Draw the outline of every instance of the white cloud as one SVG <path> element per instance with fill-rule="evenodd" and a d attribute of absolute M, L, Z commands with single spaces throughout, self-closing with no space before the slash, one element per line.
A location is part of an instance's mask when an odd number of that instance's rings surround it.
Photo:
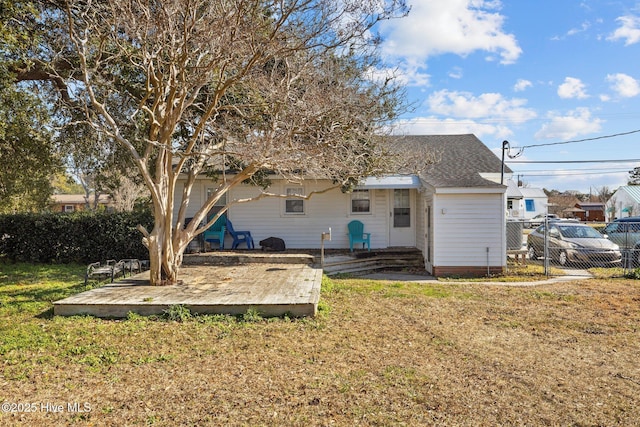
<path fill-rule="evenodd" d="M 506 99 L 500 93 L 486 93 L 476 96 L 468 92 L 460 92 L 456 91 L 440 90 L 430 95 L 427 100 L 430 111 L 440 115 L 460 118 L 496 120 L 508 121 L 512 123 L 521 123 L 532 119 L 536 117 L 535 111 L 525 107 L 527 100 L 519 98 Z"/>
<path fill-rule="evenodd" d="M 585 86 L 580 79 L 575 78 L 571 77 L 566 77 L 564 82 L 558 88 L 557 94 L 564 99 L 584 99 L 589 97 L 585 90 Z"/>
<path fill-rule="evenodd" d="M 407 86 L 425 87 L 430 85 L 430 80 L 431 76 L 425 72 L 423 70 L 421 67 L 404 67 L 397 75 L 398 81 L 403 84 Z"/>
<path fill-rule="evenodd" d="M 616 21 L 620 22 L 621 26 L 614 31 L 606 40 L 616 41 L 621 39 L 625 40 L 625 45 L 628 46 L 640 42 L 640 17 L 631 15 L 618 17 Z"/>
<path fill-rule="evenodd" d="M 566 116 L 556 116 L 552 113 L 549 115 L 550 121 L 544 124 L 539 131 L 533 136 L 537 139 L 560 139 L 565 140 L 573 138 L 580 135 L 584 135 L 594 133 L 600 131 L 603 120 L 593 117 L 589 109 L 585 108 L 580 108 L 570 111 Z"/>
<path fill-rule="evenodd" d="M 463 76 L 463 70 L 459 67 L 454 67 L 448 74 L 449 77 L 455 79 L 461 79 Z"/>
<path fill-rule="evenodd" d="M 611 84 L 611 89 L 617 94 L 621 97 L 629 98 L 634 97 L 640 94 L 640 86 L 639 81 L 628 75 L 622 73 L 618 73 L 614 74 L 607 75 L 606 80 L 608 82 Z"/>
<path fill-rule="evenodd" d="M 501 141 L 512 136 L 513 132 L 507 126 L 487 123 L 481 123 L 471 120 L 444 119 L 433 116 L 399 120 L 394 129 L 394 134 L 421 135 L 444 135 L 467 134 L 475 134 L 478 138 L 489 137 L 494 138 Z"/>
<path fill-rule="evenodd" d="M 485 93 L 475 97 L 472 93 L 441 90 L 431 94 L 427 99 L 426 103 L 432 115 L 404 120 L 397 122 L 396 133 L 413 134 L 461 134 L 472 133 L 481 138 L 485 136 L 502 140 L 514 136 L 510 125 L 523 123 L 536 117 L 535 111 L 526 107 L 526 99 L 507 99 L 497 93 Z"/>
<path fill-rule="evenodd" d="M 581 28 L 574 28 L 570 29 L 567 33 L 568 36 L 572 36 L 586 31 L 592 26 L 589 22 L 583 22 L 580 27 Z"/>
<path fill-rule="evenodd" d="M 551 35 L 550 40 L 555 41 L 559 41 L 566 40 L 567 38 L 575 36 L 581 33 L 585 33 L 590 29 L 592 25 L 589 21 L 585 21 L 579 27 L 575 27 L 568 30 L 565 34 L 552 36 Z"/>
<path fill-rule="evenodd" d="M 513 88 L 515 92 L 520 92 L 525 90 L 529 87 L 532 87 L 532 82 L 528 80 L 522 79 L 518 79 L 518 80 L 514 86 L 514 88 Z"/>
<path fill-rule="evenodd" d="M 389 68 L 370 68 L 368 71 L 369 78 L 373 81 L 380 82 L 390 78 L 396 79 L 393 81 L 405 86 L 429 86 L 430 75 L 422 72 L 420 69 L 407 69 L 401 70 Z"/>
<path fill-rule="evenodd" d="M 429 57 L 446 53 L 450 53 L 465 56 L 476 51 L 485 51 L 499 57 L 502 64 L 514 63 L 522 52 L 514 35 L 503 31 L 504 16 L 496 12 L 502 4 L 498 1 L 476 0 L 425 0 L 414 2 L 409 17 L 397 20 L 392 20 L 381 23 L 381 32 L 384 36 L 383 53 L 391 60 L 400 60 L 411 66 L 424 63 Z"/>

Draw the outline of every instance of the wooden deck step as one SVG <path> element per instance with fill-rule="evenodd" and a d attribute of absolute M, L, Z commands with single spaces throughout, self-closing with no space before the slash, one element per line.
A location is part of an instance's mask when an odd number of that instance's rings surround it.
<path fill-rule="evenodd" d="M 396 252 L 388 251 L 363 254 L 361 253 L 354 256 L 347 256 L 331 257 L 325 258 L 325 262 L 323 266 L 324 273 L 329 276 L 339 274 L 354 274 L 383 269 L 389 269 L 424 268 L 424 260 L 421 252 L 417 250 L 405 250 Z"/>
<path fill-rule="evenodd" d="M 257 250 L 251 251 L 216 251 L 185 255 L 183 261 L 183 265 L 232 265 L 258 263 L 281 264 L 313 264 L 315 260 L 315 256 L 311 254 L 303 253 L 264 252 Z"/>

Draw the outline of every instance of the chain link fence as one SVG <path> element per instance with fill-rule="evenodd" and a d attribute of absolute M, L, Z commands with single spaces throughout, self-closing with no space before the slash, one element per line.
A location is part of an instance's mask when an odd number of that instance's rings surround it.
<path fill-rule="evenodd" d="M 603 227 L 596 228 L 586 223 L 568 220 L 550 221 L 530 230 L 523 228 L 523 238 L 521 251 L 526 250 L 526 256 L 529 263 L 541 264 L 545 266 L 545 271 L 549 274 L 561 271 L 563 275 L 568 272 L 593 268 L 610 269 L 605 274 L 610 277 L 621 277 L 626 275 L 640 267 L 640 221 L 622 219 L 610 223 Z M 516 235 L 512 230 L 511 234 Z"/>

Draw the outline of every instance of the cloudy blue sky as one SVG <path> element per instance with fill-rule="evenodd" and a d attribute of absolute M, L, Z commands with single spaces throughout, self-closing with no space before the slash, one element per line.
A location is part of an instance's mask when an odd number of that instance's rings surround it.
<path fill-rule="evenodd" d="M 398 123 L 396 133 L 415 134 L 446 134 L 473 133 L 500 156 L 503 141 L 508 141 L 510 146 L 508 164 L 530 187 L 587 192 L 591 189 L 607 186 L 613 189 L 626 184 L 629 170 L 640 165 L 640 1 L 596 0 L 407 0 L 413 9 L 407 18 L 384 22 L 380 30 L 385 39 L 382 49 L 386 62 L 396 65 L 414 108 Z M 560 163 L 515 163 L 524 162 L 562 162 Z M 599 163 L 584 162 L 598 159 Z"/>

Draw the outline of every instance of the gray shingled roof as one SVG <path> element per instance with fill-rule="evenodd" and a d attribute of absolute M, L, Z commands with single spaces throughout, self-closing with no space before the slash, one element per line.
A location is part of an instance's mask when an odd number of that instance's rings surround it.
<path fill-rule="evenodd" d="M 420 175 L 424 181 L 436 187 L 499 187 L 500 184 L 483 178 L 479 173 L 501 173 L 502 161 L 481 141 L 474 134 L 463 134 L 461 135 L 410 135 L 389 137 L 388 141 L 393 150 L 408 158 L 416 157 L 423 153 L 436 153 L 437 162 L 423 171 Z M 505 173 L 512 172 L 506 165 Z"/>

